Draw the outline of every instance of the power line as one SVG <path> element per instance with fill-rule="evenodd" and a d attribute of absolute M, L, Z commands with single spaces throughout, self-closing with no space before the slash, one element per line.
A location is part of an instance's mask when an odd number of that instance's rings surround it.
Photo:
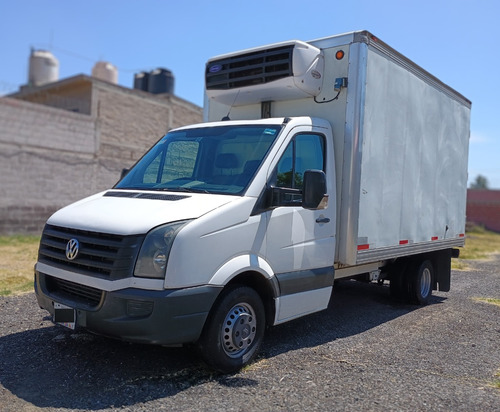
<path fill-rule="evenodd" d="M 51 43 L 52 44 L 42 44 L 37 44 L 36 48 L 45 48 L 55 52 L 59 53 L 93 63 L 97 62 L 103 59 L 97 59 L 86 56 L 57 46 L 55 46 Z M 137 73 L 137 72 L 153 70 L 157 66 L 153 67 L 130 69 L 119 67 L 115 63 L 110 62 L 121 72 Z"/>

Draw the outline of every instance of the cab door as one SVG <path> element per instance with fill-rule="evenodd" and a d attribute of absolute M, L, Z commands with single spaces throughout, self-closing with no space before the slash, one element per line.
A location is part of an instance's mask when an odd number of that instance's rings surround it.
<path fill-rule="evenodd" d="M 334 280 L 335 220 L 334 170 L 332 161 L 333 157 L 332 135 L 330 128 L 316 128 L 311 125 L 293 128 L 268 175 L 268 186 L 286 189 L 285 199 L 266 212 L 268 221 L 267 236 L 267 250 L 266 257 L 276 276 L 280 289 L 280 295 L 277 300 L 275 324 L 327 308 Z M 329 208 L 317 210 L 310 210 L 302 207 L 302 190 L 304 171 L 311 170 L 323 170 L 326 174 L 329 199 Z"/>

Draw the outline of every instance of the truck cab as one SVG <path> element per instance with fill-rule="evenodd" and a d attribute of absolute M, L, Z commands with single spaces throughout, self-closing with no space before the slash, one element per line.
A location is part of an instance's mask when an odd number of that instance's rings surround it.
<path fill-rule="evenodd" d="M 247 356 L 256 352 L 265 324 L 277 324 L 326 308 L 329 301 L 334 279 L 333 263 L 335 246 L 335 188 L 332 133 L 329 123 L 320 119 L 300 117 L 258 120 L 252 122 L 232 121 L 202 124 L 173 130 L 160 140 L 128 173 L 114 188 L 62 209 L 49 219 L 42 237 L 36 271 L 36 291 L 40 305 L 54 314 L 56 320 L 71 327 L 84 327 L 94 332 L 131 341 L 168 345 L 204 341 L 202 331 L 220 330 L 221 325 L 209 327 L 206 320 L 216 304 L 234 289 L 240 293 L 236 317 L 254 328 L 245 339 L 236 337 L 241 331 L 234 331 L 224 341 L 223 355 L 230 361 L 224 370 L 241 366 L 242 354 Z M 258 304 L 246 302 L 251 289 Z"/>

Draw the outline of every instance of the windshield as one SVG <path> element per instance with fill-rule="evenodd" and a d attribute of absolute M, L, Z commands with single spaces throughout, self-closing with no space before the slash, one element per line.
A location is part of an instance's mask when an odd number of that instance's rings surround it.
<path fill-rule="evenodd" d="M 244 126 L 226 126 L 186 129 L 168 133 L 146 154 L 114 188 L 121 189 L 131 189 L 181 191 L 211 193 L 240 194 L 246 189 L 279 133 L 281 126 L 270 125 Z"/>

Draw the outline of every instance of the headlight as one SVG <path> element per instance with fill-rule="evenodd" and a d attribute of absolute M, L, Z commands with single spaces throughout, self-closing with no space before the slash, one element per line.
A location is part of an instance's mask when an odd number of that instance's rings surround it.
<path fill-rule="evenodd" d="M 169 254 L 175 237 L 182 227 L 188 223 L 188 221 L 183 221 L 158 227 L 148 233 L 142 245 L 137 261 L 134 272 L 134 276 L 138 277 L 155 278 L 164 278 Z"/>

